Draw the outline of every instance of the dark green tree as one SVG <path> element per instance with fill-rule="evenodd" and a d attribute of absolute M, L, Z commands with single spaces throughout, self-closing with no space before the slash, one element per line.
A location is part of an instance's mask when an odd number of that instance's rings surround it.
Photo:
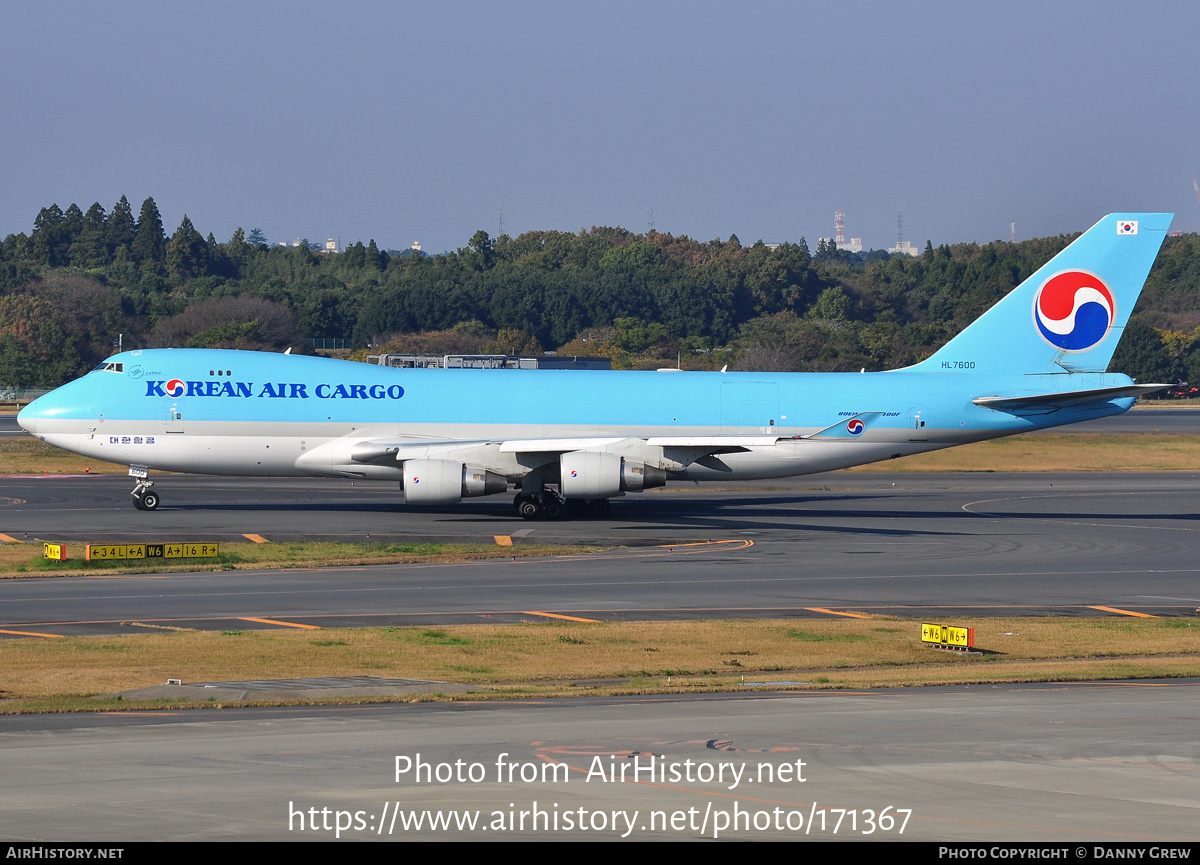
<path fill-rule="evenodd" d="M 70 260 L 75 267 L 91 268 L 102 267 L 109 259 L 105 238 L 106 230 L 106 215 L 103 207 L 97 202 L 92 205 L 83 217 L 81 230 L 78 237 L 70 249 Z"/>
<path fill-rule="evenodd" d="M 167 269 L 170 279 L 177 284 L 205 274 L 209 264 L 208 246 L 205 240 L 194 227 L 189 217 L 185 213 L 179 227 L 167 243 L 165 255 Z"/>
<path fill-rule="evenodd" d="M 487 270 L 492 267 L 494 255 L 494 244 L 487 232 L 483 230 L 479 230 L 472 235 L 468 245 L 468 249 L 472 255 L 471 260 L 472 266 L 479 270 Z"/>
<path fill-rule="evenodd" d="M 1178 361 L 1173 360 L 1156 329 L 1144 321 L 1135 317 L 1126 325 L 1109 367 L 1111 371 L 1124 373 L 1143 383 L 1173 383 L 1183 379 L 1184 371 Z"/>
<path fill-rule="evenodd" d="M 136 236 L 136 228 L 132 213 L 131 207 L 126 197 L 122 196 L 107 219 L 105 230 L 105 243 L 109 257 L 115 259 L 119 248 L 124 248 L 127 254 Z"/>
<path fill-rule="evenodd" d="M 129 249 L 135 262 L 162 262 L 165 252 L 166 239 L 160 213 L 152 197 L 148 197 L 142 205 L 136 227 L 135 237 Z"/>
<path fill-rule="evenodd" d="M 35 263 L 50 266 L 61 266 L 66 264 L 69 243 L 64 243 L 66 233 L 63 213 L 56 203 L 42 209 L 35 219 L 33 232 L 30 238 L 32 255 Z"/>

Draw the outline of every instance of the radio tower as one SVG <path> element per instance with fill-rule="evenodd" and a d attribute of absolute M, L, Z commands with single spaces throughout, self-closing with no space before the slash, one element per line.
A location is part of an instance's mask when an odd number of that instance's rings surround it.
<path fill-rule="evenodd" d="M 1010 224 L 1010 244 L 1015 244 L 1015 216 L 1013 220 Z"/>
<path fill-rule="evenodd" d="M 844 212 L 840 209 L 835 211 L 835 245 L 839 250 L 845 245 L 844 230 Z"/>
<path fill-rule="evenodd" d="M 903 221 L 902 212 L 898 211 L 896 219 L 896 246 L 899 248 L 903 239 L 902 230 Z"/>

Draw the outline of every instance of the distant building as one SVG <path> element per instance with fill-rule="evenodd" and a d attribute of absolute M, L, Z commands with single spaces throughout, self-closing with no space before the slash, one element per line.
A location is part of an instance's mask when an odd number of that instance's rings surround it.
<path fill-rule="evenodd" d="M 395 354 L 368 355 L 368 361 L 395 368 L 465 369 L 564 369 L 611 370 L 610 358 L 547 355 L 533 356 L 485 355 L 452 355 L 438 356 Z"/>
<path fill-rule="evenodd" d="M 419 242 L 414 240 L 413 245 L 412 243 L 411 249 L 415 252 L 421 252 L 422 248 Z"/>
<path fill-rule="evenodd" d="M 333 238 L 328 238 L 325 243 L 323 249 L 324 253 L 335 254 L 341 252 L 338 241 Z"/>
<path fill-rule="evenodd" d="M 856 254 L 861 252 L 863 247 L 861 238 L 852 238 L 847 242 L 844 235 L 844 219 L 845 215 L 843 211 L 839 209 L 835 213 L 835 227 L 836 231 L 835 240 L 836 249 L 840 251 L 845 251 Z"/>
<path fill-rule="evenodd" d="M 894 255 L 899 254 L 903 254 L 917 258 L 920 254 L 920 250 L 912 245 L 910 241 L 897 241 L 897 245 L 886 250 L 888 253 Z"/>
<path fill-rule="evenodd" d="M 818 243 L 823 242 L 827 245 L 832 245 L 838 250 L 856 254 L 863 252 L 863 244 L 861 238 L 850 238 L 850 240 L 839 243 L 833 238 L 819 238 Z"/>

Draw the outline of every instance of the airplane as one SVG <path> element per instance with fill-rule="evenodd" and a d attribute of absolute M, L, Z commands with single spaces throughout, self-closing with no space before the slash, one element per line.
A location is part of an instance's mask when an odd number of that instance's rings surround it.
<path fill-rule="evenodd" d="M 786 477 L 838 469 L 1125 412 L 1139 395 L 1167 388 L 1105 371 L 1174 214 L 1124 213 L 1105 216 L 930 357 L 907 368 L 869 373 L 765 373 L 737 372 L 399 369 L 319 357 L 216 349 L 145 349 L 116 353 L 84 376 L 35 400 L 18 414 L 20 426 L 43 441 L 86 456 L 130 466 L 135 507 L 153 512 L 160 504 L 149 470 L 266 477 L 310 476 L 399 481 L 407 504 L 442 506 L 515 488 L 514 510 L 523 518 L 605 514 L 612 498 L 681 481 L 734 481 Z"/>

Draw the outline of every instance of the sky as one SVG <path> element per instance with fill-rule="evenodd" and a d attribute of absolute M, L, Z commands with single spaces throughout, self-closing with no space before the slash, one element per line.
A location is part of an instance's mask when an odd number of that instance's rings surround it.
<path fill-rule="evenodd" d="M 237 227 L 260 228 L 271 241 L 340 239 L 437 252 L 463 247 L 476 230 L 510 233 L 620 225 L 637 232 L 654 229 L 695 238 L 779 242 L 832 236 L 834 210 L 845 211 L 846 233 L 874 249 L 893 245 L 900 211 L 904 238 L 918 245 L 1007 239 L 1014 220 L 1018 239 L 1081 231 L 1110 211 L 1174 211 L 1176 230 L 1200 231 L 1200 209 L 1191 176 L 1200 172 L 1200 4 L 1192 2 L 837 2 L 490 2 L 20 3 L 11 0 L 0 33 L 0 236 L 31 229 L 37 212 L 50 203 L 111 206 L 124 194 L 135 209 L 153 195 L 170 234 L 186 213 L 201 232 L 226 242 Z"/>

